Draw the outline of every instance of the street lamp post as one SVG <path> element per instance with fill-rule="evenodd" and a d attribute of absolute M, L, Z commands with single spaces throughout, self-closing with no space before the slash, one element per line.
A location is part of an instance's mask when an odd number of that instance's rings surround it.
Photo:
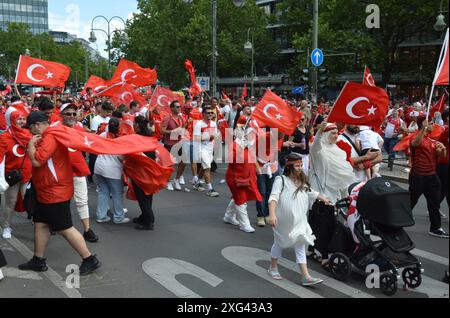
<path fill-rule="evenodd" d="M 97 40 L 96 36 L 94 31 L 100 31 L 105 33 L 108 39 L 107 41 L 108 55 L 108 71 L 110 76 L 112 75 L 111 72 L 111 22 L 113 19 L 117 19 L 121 20 L 124 24 L 126 27 L 126 23 L 124 19 L 118 16 L 114 16 L 109 19 L 102 15 L 97 15 L 99 16 L 94 17 L 91 23 L 91 31 L 89 41 L 93 43 L 95 43 Z M 94 23 L 97 18 L 101 18 L 106 21 L 108 26 L 108 30 L 106 31 L 102 29 L 98 29 L 98 28 L 94 29 Z M 124 39 L 125 41 L 125 36 Z"/>
<path fill-rule="evenodd" d="M 217 85 L 217 0 L 213 0 L 212 3 L 212 27 L 213 31 L 212 38 L 212 89 L 211 96 L 216 97 Z"/>
<path fill-rule="evenodd" d="M 253 98 L 254 94 L 254 83 L 255 79 L 254 64 L 254 52 L 255 54 L 254 45 L 254 30 L 251 28 L 248 29 L 248 34 L 247 41 L 244 46 L 244 49 L 247 51 L 251 52 L 251 60 L 252 58 L 251 67 L 251 95 Z M 252 30 L 252 40 L 250 43 L 250 30 Z"/>
<path fill-rule="evenodd" d="M 436 19 L 436 23 L 434 25 L 434 29 L 439 32 L 441 32 L 445 30 L 447 26 L 445 20 L 445 16 L 441 13 L 445 12 L 443 10 L 443 0 L 441 0 L 439 14 Z"/>

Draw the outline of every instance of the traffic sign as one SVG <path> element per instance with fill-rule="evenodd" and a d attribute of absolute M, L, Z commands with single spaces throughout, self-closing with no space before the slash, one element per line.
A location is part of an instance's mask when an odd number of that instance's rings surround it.
<path fill-rule="evenodd" d="M 198 77 L 198 82 L 203 89 L 203 90 L 208 91 L 210 90 L 210 77 Z"/>
<path fill-rule="evenodd" d="M 324 56 L 323 51 L 317 48 L 315 49 L 314 49 L 311 55 L 311 60 L 313 65 L 317 67 L 321 66 L 322 65 L 324 60 Z"/>
<path fill-rule="evenodd" d="M 306 87 L 302 86 L 298 86 L 300 87 L 295 87 L 292 91 L 293 94 L 299 95 L 304 94 L 305 89 L 304 88 Z"/>

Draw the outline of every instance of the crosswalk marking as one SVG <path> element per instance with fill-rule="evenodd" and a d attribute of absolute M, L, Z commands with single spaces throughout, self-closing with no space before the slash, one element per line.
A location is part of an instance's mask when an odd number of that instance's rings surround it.
<path fill-rule="evenodd" d="M 2 269 L 3 272 L 5 277 L 22 279 L 33 280 L 42 280 L 42 278 L 38 273 L 21 271 L 17 269 L 13 268 L 6 267 Z"/>
<path fill-rule="evenodd" d="M 285 279 L 281 281 L 274 280 L 270 277 L 265 269 L 257 265 L 257 261 L 269 261 L 271 256 L 269 252 L 254 248 L 244 247 L 228 247 L 223 250 L 222 254 L 226 259 L 244 269 L 268 281 L 273 284 L 278 286 L 302 298 L 323 298 L 323 296 L 313 292 L 309 289 L 303 287 L 297 284 L 291 282 Z M 358 298 L 373 298 L 375 297 L 364 292 L 349 286 L 330 277 L 324 278 L 323 286 L 324 285 L 348 296 Z M 298 265 L 291 261 L 281 258 L 278 264 L 298 273 Z M 316 276 L 321 276 L 321 274 L 314 271 L 310 270 L 311 275 Z"/>

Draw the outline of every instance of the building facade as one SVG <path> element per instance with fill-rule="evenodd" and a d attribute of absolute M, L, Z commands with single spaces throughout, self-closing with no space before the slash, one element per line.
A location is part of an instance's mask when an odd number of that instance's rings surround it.
<path fill-rule="evenodd" d="M 6 30 L 9 23 L 25 23 L 30 27 L 30 31 L 35 34 L 45 33 L 49 31 L 48 22 L 48 0 L 0 0 L 0 27 L 2 30 Z"/>

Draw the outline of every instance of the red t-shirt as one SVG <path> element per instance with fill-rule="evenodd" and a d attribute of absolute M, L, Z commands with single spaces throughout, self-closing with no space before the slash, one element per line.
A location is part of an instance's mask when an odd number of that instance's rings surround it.
<path fill-rule="evenodd" d="M 445 130 L 442 133 L 438 141 L 442 143 L 446 148 L 446 157 L 443 158 L 441 157 L 438 158 L 438 163 L 441 164 L 449 164 L 449 155 L 450 151 L 449 144 L 449 126 L 445 126 Z"/>
<path fill-rule="evenodd" d="M 68 149 L 56 140 L 52 135 L 44 133 L 42 138 L 38 143 L 36 148 L 35 158 L 41 165 L 41 167 L 33 167 L 32 173 L 34 185 L 36 189 L 38 203 L 46 204 L 54 204 L 69 201 L 73 196 L 74 191 L 72 166 L 70 161 Z"/>
<path fill-rule="evenodd" d="M 182 127 L 186 124 L 182 115 L 178 116 L 175 116 L 171 114 L 164 118 L 161 124 L 161 127 L 165 127 L 165 129 L 171 131 L 177 128 Z M 175 140 L 171 140 L 171 133 L 167 134 L 164 134 L 163 141 L 164 144 L 168 146 L 172 146 L 176 144 L 181 140 L 181 136 L 180 136 Z"/>
<path fill-rule="evenodd" d="M 90 175 L 90 170 L 88 164 L 87 164 L 82 152 L 69 148 L 69 155 L 74 177 L 84 177 Z M 82 123 L 78 123 L 72 128 L 79 131 L 84 132 L 84 129 L 81 124 Z"/>
<path fill-rule="evenodd" d="M 436 154 L 436 142 L 428 137 L 425 136 L 422 141 L 421 145 L 417 147 L 411 147 L 412 151 L 411 155 L 412 163 L 411 175 L 426 176 L 436 174 L 437 155 Z"/>

